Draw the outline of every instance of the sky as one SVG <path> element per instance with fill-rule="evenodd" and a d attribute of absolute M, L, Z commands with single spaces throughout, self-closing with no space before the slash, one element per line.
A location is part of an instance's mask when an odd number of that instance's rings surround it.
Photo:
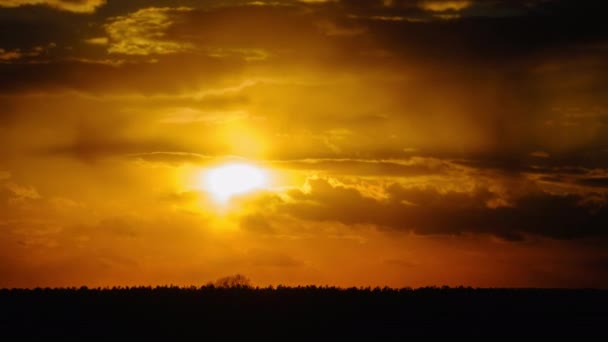
<path fill-rule="evenodd" d="M 601 1 L 537 0 L 289 0 L 285 1 L 51 0 L 0 0 L 0 287 L 152 285 L 199 285 L 235 273 L 245 274 L 255 285 L 418 286 L 533 287 L 608 287 L 608 27 Z M 244 182 L 252 187 L 226 195 L 217 191 Z"/>

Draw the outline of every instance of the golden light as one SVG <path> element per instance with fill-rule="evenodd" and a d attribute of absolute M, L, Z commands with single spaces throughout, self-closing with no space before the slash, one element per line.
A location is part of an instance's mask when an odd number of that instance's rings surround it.
<path fill-rule="evenodd" d="M 266 185 L 268 180 L 267 173 L 260 168 L 248 164 L 240 163 L 219 166 L 208 170 L 204 175 L 204 187 L 218 202 L 223 203 L 227 202 L 232 196 L 249 192 L 259 189 Z"/>

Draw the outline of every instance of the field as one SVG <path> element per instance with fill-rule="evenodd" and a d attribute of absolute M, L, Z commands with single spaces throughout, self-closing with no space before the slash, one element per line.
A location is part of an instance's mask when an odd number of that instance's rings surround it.
<path fill-rule="evenodd" d="M 348 338 L 437 337 L 483 336 L 492 338 L 509 337 L 608 337 L 608 291 L 600 290 L 431 288 L 408 289 L 371 288 L 345 289 L 317 286 L 265 288 L 237 287 L 226 288 L 209 286 L 187 288 L 169 287 L 108 288 L 104 289 L 72 288 L 64 289 L 0 290 L 0 330 L 3 337 L 19 338 L 70 337 L 82 340 L 94 338 L 121 339 L 128 337 L 140 339 L 149 338 L 183 339 L 192 337 L 235 338 L 269 338 L 325 340 L 329 335 L 342 339 Z"/>

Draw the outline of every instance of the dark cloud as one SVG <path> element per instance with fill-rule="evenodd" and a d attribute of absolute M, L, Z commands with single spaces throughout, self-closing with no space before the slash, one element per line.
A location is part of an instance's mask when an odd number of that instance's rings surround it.
<path fill-rule="evenodd" d="M 583 149 L 560 154 L 554 154 L 547 158 L 537 158 L 533 156 L 527 155 L 523 152 L 499 153 L 493 155 L 475 154 L 468 155 L 466 159 L 458 158 L 458 154 L 449 154 L 437 155 L 437 157 L 449 160 L 455 164 L 470 167 L 476 169 L 498 171 L 515 174 L 532 173 L 547 175 L 548 174 L 554 174 L 583 175 L 594 169 L 600 169 L 608 167 L 608 152 L 597 148 L 592 150 Z"/>
<path fill-rule="evenodd" d="M 340 1 L 318 5 L 295 2 L 296 6 L 220 6 L 174 12 L 180 19 L 171 19 L 171 25 L 157 25 L 151 28 L 167 30 L 160 33 L 165 41 L 193 45 L 190 53 L 229 56 L 251 49 L 266 50 L 273 58 L 273 63 L 283 60 L 313 59 L 330 63 L 333 68 L 362 64 L 373 65 L 377 60 L 373 53 L 379 51 L 422 62 L 437 59 L 454 67 L 461 65 L 461 58 L 469 59 L 467 64 L 475 63 L 493 68 L 507 66 L 524 67 L 530 61 L 512 58 L 520 56 L 537 59 L 539 54 L 543 56 L 570 54 L 574 47 L 604 41 L 608 30 L 602 18 L 591 12 L 556 10 L 543 10 L 544 15 L 524 12 L 517 16 L 465 17 L 459 20 L 442 20 L 423 23 L 375 20 L 369 19 L 375 16 L 404 15 L 403 10 L 423 12 L 415 1 L 385 7 L 382 2 L 356 2 Z M 92 19 L 70 17 L 65 14 L 24 11 L 17 13 L 12 9 L 0 21 L 3 31 L 7 32 L 0 41 L 0 47 L 5 49 L 29 48 L 54 42 L 60 46 L 55 55 L 77 59 L 100 60 L 108 59 L 108 55 L 87 45 L 84 40 L 105 35 L 106 24 L 118 21 L 118 13 L 128 18 L 138 12 L 137 2 L 109 2 L 108 8 L 123 8 Z M 321 28 L 329 21 L 333 27 L 364 28 L 362 37 L 349 37 L 345 35 L 326 36 Z M 172 8 L 198 5 L 194 2 L 170 2 L 157 1 L 146 4 L 146 8 L 161 8 L 170 4 Z M 585 20 L 579 20 L 576 25 L 562 25 L 564 21 L 585 13 Z M 525 5 L 530 2 L 520 2 L 512 7 L 533 8 Z M 500 6 L 506 3 L 493 1 L 485 6 Z M 60 64 L 55 67 L 62 73 L 65 67 Z M 110 49 L 120 42 L 111 41 Z M 146 27 L 140 27 L 137 32 L 143 33 Z M 577 3 L 573 8 L 585 8 Z M 522 77 L 513 73 L 507 77 Z M 474 6 L 484 4 L 476 0 Z M 469 71 L 475 65 L 464 67 Z M 168 9 L 153 13 L 166 13 Z M 209 71 L 218 67 L 210 66 Z M 40 74 L 41 69 L 32 73 Z"/>
<path fill-rule="evenodd" d="M 40 6 L 50 7 L 51 8 L 62 11 L 66 11 L 78 13 L 93 13 L 98 7 L 103 6 L 106 2 L 106 0 L 4 0 L 0 2 L 0 7 L 5 7 Z"/>
<path fill-rule="evenodd" d="M 410 231 L 420 234 L 450 234 L 477 233 L 494 235 L 510 240 L 521 240 L 526 235 L 535 235 L 561 239 L 570 239 L 591 236 L 605 235 L 608 222 L 608 207 L 604 203 L 599 207 L 589 207 L 584 204 L 584 197 L 576 195 L 558 195 L 540 191 L 531 192 L 518 198 L 509 206 L 489 207 L 488 202 L 498 196 L 488 190 L 479 188 L 469 192 L 441 192 L 434 188 L 405 188 L 395 185 L 386 190 L 391 194 L 388 200 L 381 201 L 363 196 L 358 190 L 339 186 L 333 186 L 323 180 L 310 180 L 310 194 L 295 190 L 289 194 L 296 202 L 286 203 L 279 209 L 299 218 L 310 220 L 336 221 L 348 224 L 373 224 L 397 230 Z"/>
<path fill-rule="evenodd" d="M 472 1 L 470 6 L 458 11 L 462 18 L 419 22 L 377 19 L 386 16 L 430 15 L 415 1 L 395 1 L 329 2 L 317 4 L 289 1 L 286 6 L 258 6 L 221 2 L 200 6 L 195 2 L 110 2 L 89 18 L 42 8 L 0 9 L 2 30 L 1 49 L 26 51 L 53 42 L 57 47 L 27 60 L 16 59 L 0 66 L 0 91 L 7 94 L 70 91 L 95 95 L 125 94 L 185 96 L 236 85 L 250 78 L 268 80 L 242 91 L 242 101 L 267 119 L 259 128 L 280 147 L 287 141 L 293 147 L 288 151 L 272 151 L 271 157 L 292 158 L 336 157 L 399 158 L 406 147 L 420 148 L 426 156 L 475 159 L 489 155 L 489 163 L 505 163 L 508 170 L 529 164 L 524 158 L 532 151 L 547 151 L 552 157 L 563 153 L 579 157 L 582 152 L 607 146 L 606 127 L 600 116 L 573 116 L 552 111 L 563 104 L 581 107 L 584 114 L 594 108 L 608 105 L 602 95 L 608 87 L 607 49 L 608 25 L 593 9 L 597 2 Z M 107 32 L 113 23 L 123 21 L 120 32 L 128 32 L 128 21 L 154 23 L 154 15 L 172 15 L 153 25 L 138 25 L 139 34 L 147 40 L 145 46 L 135 46 L 131 36 Z M 86 40 L 108 37 L 108 46 L 86 44 Z M 601 165 L 606 159 L 585 157 L 585 162 Z M 352 133 L 346 137 L 329 133 L 338 128 Z M 356 81 L 348 85 L 331 83 L 349 77 Z M 298 125 L 287 125 L 292 116 L 298 115 Z M 272 83 L 286 74 L 294 78 Z M 331 97 L 339 106 L 328 105 Z M 182 5 L 192 10 L 175 10 Z M 319 146 L 311 152 L 312 142 Z"/>
<path fill-rule="evenodd" d="M 226 61 L 203 56 L 180 56 L 167 57 L 161 65 L 145 59 L 137 63 L 119 64 L 122 62 L 104 59 L 94 60 L 83 60 L 61 61 L 37 64 L 0 64 L 0 74 L 5 81 L 0 84 L 0 92 L 5 93 L 58 92 L 69 90 L 90 93 L 94 93 L 98 95 L 109 94 L 174 94 L 180 90 L 189 91 L 195 93 L 200 90 L 200 84 L 217 84 L 221 77 L 229 71 L 237 74 L 242 65 L 242 61 Z"/>
<path fill-rule="evenodd" d="M 594 177 L 592 178 L 586 178 L 579 180 L 580 183 L 584 185 L 592 186 L 593 187 L 608 188 L 608 177 Z"/>

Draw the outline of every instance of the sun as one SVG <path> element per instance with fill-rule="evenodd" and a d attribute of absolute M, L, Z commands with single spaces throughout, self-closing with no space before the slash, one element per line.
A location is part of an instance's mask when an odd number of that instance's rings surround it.
<path fill-rule="evenodd" d="M 211 168 L 203 174 L 203 182 L 205 190 L 209 192 L 215 200 L 221 203 L 226 203 L 232 196 L 249 192 L 262 188 L 267 184 L 268 178 L 267 173 L 260 168 L 248 164 L 240 163 L 234 163 Z"/>

